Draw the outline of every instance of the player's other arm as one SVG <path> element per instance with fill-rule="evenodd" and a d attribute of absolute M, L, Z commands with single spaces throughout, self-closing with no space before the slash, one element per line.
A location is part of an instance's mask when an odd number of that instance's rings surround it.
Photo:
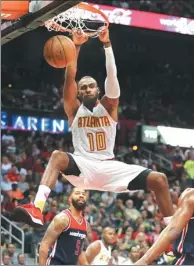
<path fill-rule="evenodd" d="M 94 242 L 88 246 L 88 247 L 85 253 L 86 254 L 86 258 L 89 264 L 91 264 L 91 263 L 94 259 L 100 252 L 101 248 L 101 245 L 99 241 L 96 241 Z"/>
<path fill-rule="evenodd" d="M 99 36 L 100 41 L 104 43 L 105 54 L 106 60 L 106 68 L 107 76 L 105 82 L 105 94 L 103 98 L 102 97 L 101 102 L 115 121 L 117 121 L 118 117 L 117 116 L 117 108 L 119 103 L 120 91 L 120 87 L 117 76 L 117 70 L 114 55 L 109 37 L 109 30 L 104 30 L 106 31 L 102 31 L 102 32 Z"/>
<path fill-rule="evenodd" d="M 69 218 L 65 213 L 61 213 L 57 215 L 56 215 L 50 224 L 41 242 L 39 250 L 39 265 L 46 265 L 46 262 L 48 258 L 48 252 L 51 247 L 55 242 L 61 233 L 68 227 L 69 222 Z"/>
<path fill-rule="evenodd" d="M 89 265 L 86 255 L 86 251 L 85 253 L 82 249 L 82 251 L 78 258 L 78 265 Z M 92 231 L 89 223 L 87 221 L 87 236 L 89 243 L 90 241 L 92 236 L 90 235 L 92 235 Z"/>
<path fill-rule="evenodd" d="M 66 67 L 65 75 L 65 79 L 63 92 L 64 108 L 65 111 L 69 119 L 70 118 L 76 113 L 76 112 L 79 107 L 80 103 L 78 99 L 77 98 L 77 85 L 76 80 L 77 66 L 77 62 L 81 45 L 86 42 L 88 38 L 85 36 L 84 36 L 78 32 L 74 32 L 72 37 L 73 41 L 76 46 L 76 54 L 77 52 L 76 60 L 74 61 Z"/>
<path fill-rule="evenodd" d="M 154 244 L 139 261 L 134 264 L 136 265 L 148 265 L 151 263 L 161 255 L 168 248 L 169 244 L 173 243 L 177 238 L 188 223 L 194 211 L 194 196 L 188 198 L 183 201 L 182 202 L 176 211 L 167 227 L 163 230 L 158 239 Z"/>
<path fill-rule="evenodd" d="M 78 258 L 78 265 L 89 265 L 88 261 L 86 257 L 86 255 L 84 251 L 82 251 Z"/>

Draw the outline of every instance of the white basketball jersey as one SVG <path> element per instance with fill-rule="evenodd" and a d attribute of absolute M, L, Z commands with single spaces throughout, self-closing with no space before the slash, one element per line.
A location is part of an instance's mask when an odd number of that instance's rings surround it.
<path fill-rule="evenodd" d="M 94 259 L 91 263 L 91 265 L 108 265 L 109 263 L 110 258 L 111 260 L 111 249 L 109 246 L 108 249 L 107 249 L 104 244 L 101 240 L 97 240 L 99 241 L 101 245 L 101 249 L 99 253 Z"/>
<path fill-rule="evenodd" d="M 117 124 L 108 113 L 101 103 L 99 103 L 93 108 L 93 112 L 88 109 L 82 104 L 79 108 L 71 126 L 72 134 L 73 145 L 75 150 L 74 154 L 79 155 L 90 158 L 90 159 L 105 160 L 114 158 L 114 155 L 113 151 L 115 143 L 116 131 L 116 126 Z"/>

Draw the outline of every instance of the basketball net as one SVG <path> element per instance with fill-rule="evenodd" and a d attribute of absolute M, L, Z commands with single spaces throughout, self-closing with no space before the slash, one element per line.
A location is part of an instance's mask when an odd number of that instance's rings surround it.
<path fill-rule="evenodd" d="M 71 8 L 66 11 L 55 16 L 51 19 L 45 22 L 45 26 L 49 31 L 66 32 L 72 33 L 73 32 L 79 30 L 84 34 L 90 37 L 94 38 L 99 36 L 100 30 L 103 25 L 107 29 L 109 25 L 108 19 L 104 13 L 96 8 L 86 3 L 81 2 L 77 5 Z"/>

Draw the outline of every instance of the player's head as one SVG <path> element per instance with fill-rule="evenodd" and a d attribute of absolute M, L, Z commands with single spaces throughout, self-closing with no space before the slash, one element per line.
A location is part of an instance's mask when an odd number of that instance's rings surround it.
<path fill-rule="evenodd" d="M 68 202 L 69 202 L 70 206 L 73 206 L 76 210 L 80 211 L 84 209 L 86 205 L 87 197 L 88 199 L 88 194 L 86 190 L 77 188 L 75 188 L 77 187 L 73 188 L 71 194 L 70 194 Z"/>
<path fill-rule="evenodd" d="M 81 102 L 86 106 L 90 106 L 95 105 L 96 102 L 99 96 L 100 91 L 98 87 L 97 81 L 93 78 L 89 76 L 83 76 L 78 83 L 78 97 Z"/>
<path fill-rule="evenodd" d="M 116 239 L 116 234 L 115 229 L 110 227 L 107 227 L 103 229 L 102 234 L 102 238 L 105 243 L 105 244 L 110 245 L 114 244 Z"/>

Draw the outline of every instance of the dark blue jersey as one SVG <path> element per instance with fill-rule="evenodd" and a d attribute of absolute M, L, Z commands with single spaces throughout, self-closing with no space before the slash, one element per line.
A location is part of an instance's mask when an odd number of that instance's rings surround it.
<path fill-rule="evenodd" d="M 76 265 L 80 254 L 81 253 L 84 240 L 86 238 L 87 232 L 87 223 L 85 218 L 83 216 L 81 222 L 79 222 L 72 216 L 71 212 L 68 209 L 63 211 L 65 213 L 69 216 L 69 224 L 67 228 L 62 232 L 53 246 L 52 251 L 47 261 L 47 265 Z"/>
<path fill-rule="evenodd" d="M 174 250 L 173 248 L 174 254 L 178 257 L 180 257 L 180 263 L 179 261 L 177 265 L 181 265 L 183 263 L 187 256 L 189 257 L 193 257 L 194 260 L 194 214 L 193 216 L 185 227 L 182 232 L 176 240 L 174 244 Z"/>

